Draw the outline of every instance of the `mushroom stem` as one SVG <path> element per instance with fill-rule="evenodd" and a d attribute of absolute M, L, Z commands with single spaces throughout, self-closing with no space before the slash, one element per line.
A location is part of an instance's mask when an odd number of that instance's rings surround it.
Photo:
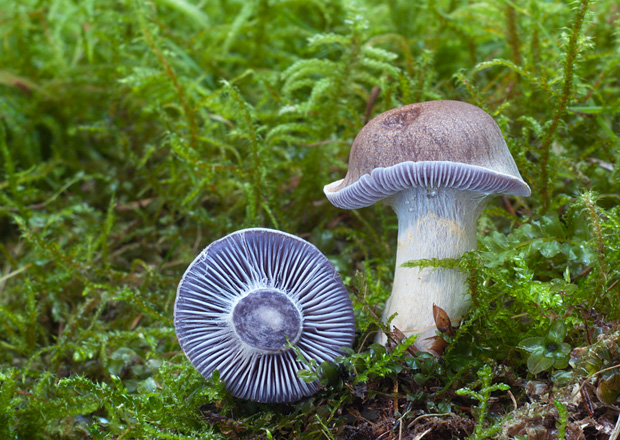
<path fill-rule="evenodd" d="M 384 311 L 383 320 L 387 321 L 393 314 L 398 313 L 390 323 L 408 336 L 418 334 L 415 346 L 421 350 L 428 351 L 435 340 L 436 328 L 433 315 L 433 303 L 442 308 L 450 318 L 453 324 L 458 324 L 466 312 L 469 305 L 469 298 L 466 294 L 466 275 L 457 269 L 426 267 L 403 267 L 402 264 L 412 260 L 458 258 L 464 253 L 477 248 L 476 227 L 477 219 L 487 200 L 486 195 L 478 192 L 448 188 L 415 187 L 395 193 L 388 201 L 398 216 L 398 242 L 393 289 Z M 385 335 L 381 335 L 379 342 L 386 343 Z"/>

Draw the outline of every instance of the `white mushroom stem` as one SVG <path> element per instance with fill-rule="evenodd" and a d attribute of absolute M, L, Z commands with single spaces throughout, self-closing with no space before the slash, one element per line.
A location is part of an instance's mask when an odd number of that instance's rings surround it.
<path fill-rule="evenodd" d="M 407 336 L 418 334 L 415 346 L 427 352 L 436 338 L 436 327 L 433 315 L 433 303 L 442 308 L 450 318 L 453 325 L 458 325 L 469 307 L 466 283 L 467 275 L 456 269 L 427 267 L 402 267 L 403 263 L 414 260 L 431 259 L 459 258 L 463 253 L 475 249 L 477 245 L 476 232 L 477 219 L 487 200 L 486 194 L 449 188 L 429 188 L 417 187 L 396 193 L 388 200 L 398 216 L 398 242 L 394 280 L 392 293 L 386 305 L 383 317 L 384 321 L 397 312 L 397 316 L 391 322 L 391 327 L 396 327 Z M 380 342 L 385 343 L 385 335 L 381 335 Z"/>

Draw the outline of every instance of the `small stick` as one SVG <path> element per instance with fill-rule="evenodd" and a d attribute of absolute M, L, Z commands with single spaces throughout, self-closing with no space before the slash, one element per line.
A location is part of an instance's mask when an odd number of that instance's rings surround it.
<path fill-rule="evenodd" d="M 454 417 L 454 415 L 450 413 L 429 413 L 431 414 L 426 414 L 419 416 L 411 422 L 409 424 L 406 428 L 411 429 L 417 421 L 425 418 L 436 417 L 442 417 L 447 416 Z"/>
<path fill-rule="evenodd" d="M 393 409 L 394 415 L 397 415 L 394 413 L 399 412 L 399 402 L 398 398 L 399 384 L 398 380 L 395 380 L 394 383 L 393 388 L 393 392 L 395 395 L 393 399 L 393 404 L 394 408 Z"/>
<path fill-rule="evenodd" d="M 593 268 L 591 267 L 587 267 L 579 273 L 571 277 L 571 282 L 573 282 L 577 280 L 579 278 L 587 275 L 592 272 Z"/>
<path fill-rule="evenodd" d="M 514 409 L 515 410 L 519 409 L 518 408 L 518 406 L 516 400 L 514 396 L 510 390 L 508 390 L 508 393 L 513 403 Z"/>
<path fill-rule="evenodd" d="M 511 214 L 512 216 L 517 217 L 518 217 L 516 212 L 511 204 L 509 200 L 506 196 L 502 195 L 501 197 L 502 203 L 507 212 Z"/>
<path fill-rule="evenodd" d="M 620 416 L 619 416 L 615 426 L 609 438 L 609 440 L 617 440 L 620 434 Z"/>
<path fill-rule="evenodd" d="M 572 394 L 573 398 L 576 394 L 581 392 L 581 390 L 589 380 L 590 379 L 602 373 L 618 368 L 620 368 L 620 363 L 619 365 L 615 365 L 596 372 L 591 375 L 590 377 L 586 378 L 580 386 L 579 389 Z"/>

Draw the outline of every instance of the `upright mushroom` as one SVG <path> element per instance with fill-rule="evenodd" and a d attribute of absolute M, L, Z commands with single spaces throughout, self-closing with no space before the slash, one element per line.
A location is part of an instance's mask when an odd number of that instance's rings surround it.
<path fill-rule="evenodd" d="M 530 196 L 530 189 L 522 179 L 497 125 L 489 115 L 476 106 L 456 101 L 432 101 L 408 105 L 388 111 L 371 120 L 357 135 L 350 153 L 348 171 L 344 179 L 326 185 L 323 192 L 335 206 L 346 209 L 363 208 L 385 198 L 398 216 L 398 244 L 393 289 L 383 315 L 384 320 L 397 313 L 391 324 L 406 335 L 417 334 L 416 346 L 423 350 L 431 349 L 435 336 L 433 303 L 443 309 L 455 325 L 462 319 L 469 306 L 465 284 L 466 276 L 457 270 L 448 268 L 409 268 L 401 266 L 409 260 L 458 258 L 465 252 L 476 248 L 476 220 L 488 201 L 498 194 Z M 385 334 L 379 340 L 385 344 Z"/>
<path fill-rule="evenodd" d="M 209 377 L 216 369 L 231 393 L 237 397 L 263 402 L 295 401 L 316 391 L 317 383 L 306 383 L 295 374 L 305 366 L 296 361 L 297 355 L 289 346 L 295 346 L 307 358 L 319 362 L 330 361 L 341 354 L 341 347 L 351 347 L 354 336 L 354 317 L 349 296 L 339 276 L 332 265 L 318 249 L 311 244 L 290 234 L 262 228 L 255 228 L 235 232 L 209 245 L 189 266 L 178 287 L 174 316 L 175 330 L 181 347 L 194 366 L 203 376 Z"/>

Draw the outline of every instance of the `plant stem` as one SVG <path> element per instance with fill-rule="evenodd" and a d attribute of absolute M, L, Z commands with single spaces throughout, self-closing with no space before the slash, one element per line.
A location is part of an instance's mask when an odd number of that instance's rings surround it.
<path fill-rule="evenodd" d="M 562 93 L 551 124 L 543 140 L 541 148 L 541 190 L 543 198 L 543 212 L 548 209 L 551 196 L 549 186 L 549 155 L 551 143 L 556 132 L 561 118 L 566 108 L 572 93 L 575 63 L 579 52 L 579 46 L 578 42 L 585 16 L 589 6 L 590 0 L 582 0 L 578 11 L 572 26 L 570 38 L 568 44 L 564 66 Z"/>
<path fill-rule="evenodd" d="M 436 329 L 433 312 L 434 303 L 445 311 L 454 325 L 458 325 L 469 306 L 469 299 L 466 294 L 466 275 L 457 269 L 444 267 L 402 267 L 405 262 L 428 259 L 455 259 L 476 247 L 476 225 L 478 216 L 486 202 L 485 198 L 476 193 L 448 188 L 433 189 L 413 188 L 395 194 L 390 201 L 398 217 L 399 222 L 398 243 L 393 289 L 384 312 L 384 321 L 394 314 L 399 313 L 390 324 L 407 335 L 419 334 L 416 347 L 422 350 L 428 350 L 434 341 Z"/>

